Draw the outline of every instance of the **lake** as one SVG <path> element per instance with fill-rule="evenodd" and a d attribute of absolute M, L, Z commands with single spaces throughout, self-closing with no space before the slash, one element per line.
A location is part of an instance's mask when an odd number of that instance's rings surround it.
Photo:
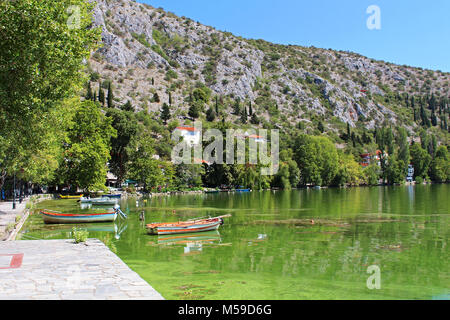
<path fill-rule="evenodd" d="M 187 299 L 191 300 L 212 299 L 275 299 L 450 299 L 449 236 L 449 185 L 440 185 L 309 190 L 271 191 L 191 195 L 125 200 L 121 202 L 122 210 L 130 216 L 126 222 L 118 219 L 115 223 L 77 226 L 89 230 L 89 237 L 101 239 L 132 269 L 148 282 L 167 299 Z M 218 231 L 185 236 L 151 236 L 146 234 L 144 225 L 148 223 L 174 221 L 227 214 L 232 215 Z M 72 238 L 70 225 L 44 225 L 37 210 L 29 219 L 22 231 L 21 239 L 51 239 Z M 73 200 L 52 200 L 39 203 L 39 208 L 69 212 L 80 212 L 79 204 Z M 145 223 L 139 220 L 139 214 L 145 211 Z M 368 289 L 377 283 L 380 289 Z"/>

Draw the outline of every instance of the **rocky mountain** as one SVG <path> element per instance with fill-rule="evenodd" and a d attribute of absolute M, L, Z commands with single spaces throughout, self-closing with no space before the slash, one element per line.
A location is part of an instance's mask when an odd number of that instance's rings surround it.
<path fill-rule="evenodd" d="M 308 128 L 318 121 L 325 122 L 325 130 L 336 133 L 348 123 L 353 127 L 373 128 L 387 121 L 392 124 L 403 125 L 412 132 L 418 127 L 413 118 L 414 108 L 408 108 L 412 96 L 432 96 L 450 98 L 450 74 L 373 60 L 354 53 L 308 47 L 279 45 L 260 40 L 250 40 L 206 26 L 185 17 L 179 17 L 162 9 L 128 0 L 98 0 L 94 12 L 94 25 L 102 27 L 103 47 L 92 55 L 89 66 L 94 89 L 96 83 L 113 83 L 115 99 L 118 104 L 130 101 L 136 109 L 159 113 L 163 103 L 169 101 L 169 92 L 174 115 L 181 118 L 186 115 L 189 104 L 189 95 L 199 82 L 210 88 L 213 96 L 220 96 L 222 115 L 233 121 L 238 121 L 240 115 L 233 115 L 233 101 L 240 100 L 243 106 L 251 106 L 262 122 L 280 126 L 298 126 Z M 156 92 L 159 99 L 154 99 Z"/>

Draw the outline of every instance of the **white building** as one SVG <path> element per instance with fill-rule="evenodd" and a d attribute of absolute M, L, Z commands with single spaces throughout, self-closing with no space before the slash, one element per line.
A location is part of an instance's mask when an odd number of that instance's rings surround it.
<path fill-rule="evenodd" d="M 407 182 L 413 182 L 414 180 L 414 168 L 411 164 L 410 166 L 409 164 L 408 169 Z"/>
<path fill-rule="evenodd" d="M 191 146 L 199 145 L 201 141 L 201 132 L 197 130 L 193 127 L 179 127 L 175 128 L 181 132 L 181 137 L 183 137 L 184 141 L 188 143 Z"/>

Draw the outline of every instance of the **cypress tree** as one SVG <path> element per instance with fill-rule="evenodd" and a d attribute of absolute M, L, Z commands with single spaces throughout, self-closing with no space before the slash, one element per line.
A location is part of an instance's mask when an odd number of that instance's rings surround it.
<path fill-rule="evenodd" d="M 345 141 L 348 141 L 351 137 L 351 132 L 350 125 L 347 121 L 347 140 Z"/>
<path fill-rule="evenodd" d="M 100 84 L 99 87 L 98 99 L 102 106 L 106 105 L 105 104 L 105 94 L 103 89 Z"/>
<path fill-rule="evenodd" d="M 167 122 L 171 117 L 169 106 L 168 106 L 165 102 L 162 107 L 161 114 L 161 118 L 163 121 L 165 125 Z"/>
<path fill-rule="evenodd" d="M 215 111 L 218 116 L 219 113 L 219 106 L 218 108 L 219 100 L 217 95 L 216 98 Z"/>
<path fill-rule="evenodd" d="M 249 121 L 253 124 L 258 125 L 260 124 L 260 121 L 256 114 L 257 113 L 253 113 L 252 117 L 251 115 L 251 120 Z"/>
<path fill-rule="evenodd" d="M 237 98 L 234 105 L 234 114 L 237 115 L 241 114 L 240 105 L 240 100 L 241 99 Z"/>
<path fill-rule="evenodd" d="M 241 117 L 241 121 L 243 124 L 247 123 L 248 116 L 247 112 L 247 108 L 245 106 L 243 110 L 242 109 Z"/>
<path fill-rule="evenodd" d="M 188 115 L 192 118 L 197 119 L 199 116 L 199 108 L 197 104 L 195 103 L 193 103 L 190 107 L 188 111 Z"/>
<path fill-rule="evenodd" d="M 253 114 L 252 103 L 250 100 L 249 105 L 249 115 L 252 116 Z"/>
<path fill-rule="evenodd" d="M 170 90 L 169 92 L 169 104 L 171 107 L 172 103 L 172 96 Z"/>
<path fill-rule="evenodd" d="M 318 126 L 318 130 L 322 133 L 323 133 L 325 129 L 323 125 L 322 121 L 319 121 Z"/>
<path fill-rule="evenodd" d="M 111 86 L 111 82 L 109 82 L 108 87 L 107 104 L 108 108 L 113 108 L 113 94 Z"/>
<path fill-rule="evenodd" d="M 86 100 L 92 100 L 93 97 L 91 85 L 91 84 L 90 80 L 88 83 L 87 92 L 86 97 L 85 95 Z"/>

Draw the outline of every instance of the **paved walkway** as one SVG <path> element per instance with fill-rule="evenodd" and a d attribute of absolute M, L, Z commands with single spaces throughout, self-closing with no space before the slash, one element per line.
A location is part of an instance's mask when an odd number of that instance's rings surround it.
<path fill-rule="evenodd" d="M 16 202 L 16 208 L 14 211 L 12 208 L 12 202 L 0 202 L 0 242 L 7 234 L 7 229 L 9 224 L 16 223 L 16 216 L 18 215 L 22 216 L 26 206 L 27 199 L 23 199 L 22 203 Z"/>
<path fill-rule="evenodd" d="M 89 239 L 86 244 L 74 244 L 73 240 L 6 241 L 0 242 L 0 300 L 108 300 L 112 299 L 135 300 L 163 300 L 162 296 L 112 252 L 100 241 L 94 239 Z"/>

